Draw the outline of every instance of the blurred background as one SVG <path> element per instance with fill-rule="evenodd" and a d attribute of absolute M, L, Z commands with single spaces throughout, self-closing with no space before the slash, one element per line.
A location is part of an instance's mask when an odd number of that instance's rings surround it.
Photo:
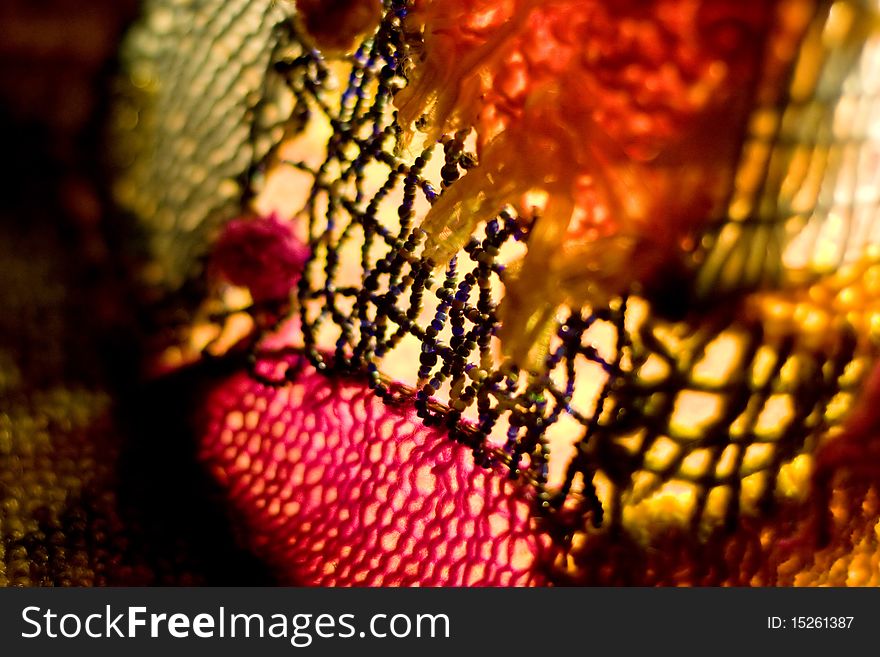
<path fill-rule="evenodd" d="M 213 490 L 195 466 L 184 416 L 185 393 L 196 387 L 186 372 L 160 392 L 136 383 L 139 355 L 136 291 L 127 287 L 128 256 L 105 204 L 102 139 L 116 54 L 125 27 L 136 17 L 139 3 L 132 0 L 6 0 L 0 6 L 0 142 L 5 161 L 0 206 L 0 585 L 37 585 L 261 583 L 264 579 L 259 566 L 236 548 Z"/>

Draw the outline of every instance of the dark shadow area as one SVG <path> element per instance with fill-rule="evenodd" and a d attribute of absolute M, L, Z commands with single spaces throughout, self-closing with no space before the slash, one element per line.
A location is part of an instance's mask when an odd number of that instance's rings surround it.
<path fill-rule="evenodd" d="M 243 363 L 224 361 L 208 363 L 187 369 L 151 382 L 131 385 L 120 391 L 119 406 L 120 427 L 126 438 L 119 463 L 119 505 L 129 526 L 139 527 L 147 541 L 143 548 L 147 562 L 162 564 L 174 572 L 197 572 L 207 585 L 268 585 L 274 582 L 262 564 L 248 552 L 239 548 L 222 493 L 197 459 L 193 409 L 197 407 L 207 383 L 241 367 Z"/>
<path fill-rule="evenodd" d="M 0 211 L 0 509 L 0 585 L 269 584 L 272 580 L 258 561 L 239 548 L 218 489 L 197 462 L 190 415 L 202 382 L 217 374 L 213 365 L 146 383 L 141 380 L 141 323 L 144 317 L 131 276 L 131 250 L 104 199 L 107 182 L 103 169 L 101 149 L 115 55 L 124 27 L 137 14 L 134 0 L 49 1 L 39 5 L 13 0 L 0 9 L 5 36 L 0 47 L 0 143 L 9 168 L 3 178 Z"/>

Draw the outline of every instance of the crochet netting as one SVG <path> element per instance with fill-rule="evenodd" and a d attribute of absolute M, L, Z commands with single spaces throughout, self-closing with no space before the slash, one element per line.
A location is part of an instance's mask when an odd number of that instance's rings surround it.
<path fill-rule="evenodd" d="M 284 338 L 262 336 L 245 369 L 211 376 L 197 412 L 200 458 L 223 490 L 244 542 L 285 582 L 317 584 L 774 583 L 872 583 L 876 581 L 878 501 L 872 486 L 836 462 L 827 493 L 809 489 L 814 457 L 841 426 L 873 361 L 872 324 L 880 277 L 867 247 L 876 241 L 876 194 L 856 194 L 851 167 L 870 160 L 876 138 L 859 121 L 839 127 L 840 107 L 872 106 L 875 90 L 866 83 L 874 41 L 869 35 L 827 38 L 840 11 L 870 12 L 864 2 L 818 3 L 800 49 L 820 71 L 806 84 L 796 75 L 773 107 L 757 107 L 743 139 L 743 161 L 764 173 L 757 184 L 743 183 L 735 199 L 753 210 L 709 219 L 685 264 L 693 283 L 673 282 L 685 300 L 624 296 L 605 306 L 563 312 L 543 370 L 529 375 L 499 358 L 494 344 L 506 249 L 527 247 L 530 218 L 503 207 L 442 270 L 424 261 L 419 221 L 432 202 L 478 162 L 466 129 L 418 147 L 412 158 L 394 151 L 401 132 L 392 103 L 414 61 L 413 36 L 405 33 L 406 2 L 387 1 L 381 24 L 352 55 L 340 61 L 325 59 L 299 31 L 291 6 L 266 0 L 153 1 L 123 51 L 128 73 L 116 119 L 117 153 L 128 167 L 115 188 L 117 202 L 138 220 L 149 264 L 142 277 L 156 299 L 154 321 L 196 322 L 225 304 L 207 284 L 203 264 L 222 225 L 280 180 L 296 227 L 313 253 L 299 281 Z M 788 287 L 783 252 L 795 243 L 811 276 Z M 811 199 L 806 209 L 790 212 L 790 198 Z M 714 289 L 725 291 L 724 303 L 706 302 Z M 678 321 L 669 305 L 693 309 Z"/>

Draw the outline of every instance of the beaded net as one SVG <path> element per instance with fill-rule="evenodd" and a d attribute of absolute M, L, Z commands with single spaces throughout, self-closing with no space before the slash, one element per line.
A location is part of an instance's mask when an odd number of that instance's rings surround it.
<path fill-rule="evenodd" d="M 117 200 L 137 216 L 150 241 L 151 283 L 164 292 L 164 303 L 197 313 L 236 305 L 216 297 L 198 310 L 193 288 L 204 288 L 202 262 L 219 227 L 249 203 L 288 215 L 312 254 L 299 281 L 288 343 L 319 373 L 363 381 L 386 404 L 412 403 L 418 420 L 467 447 L 476 464 L 525 486 L 531 510 L 566 540 L 589 525 L 641 535 L 677 523 L 696 536 L 735 529 L 744 516 L 768 515 L 780 500 L 800 500 L 807 492 L 813 452 L 842 424 L 874 357 L 870 319 L 878 301 L 871 247 L 877 240 L 876 137 L 868 127 L 876 92 L 868 75 L 877 62 L 875 36 L 852 27 L 875 8 L 860 2 L 817 3 L 785 91 L 773 104 L 755 107 L 744 136 L 740 166 L 740 174 L 725 214 L 708 222 L 685 263 L 692 281 L 652 299 L 627 294 L 605 306 L 562 309 L 542 372 L 523 372 L 499 355 L 497 305 L 503 294 L 506 264 L 527 246 L 532 218 L 503 207 L 444 268 L 425 261 L 419 222 L 436 198 L 479 162 L 468 129 L 414 147 L 411 158 L 396 151 L 403 128 L 395 120 L 394 96 L 406 83 L 413 36 L 405 33 L 406 2 L 388 0 L 379 27 L 348 57 L 327 60 L 300 31 L 287 4 L 265 1 L 197 3 L 162 0 L 148 4 L 147 20 L 128 42 L 129 102 L 117 115 L 135 164 L 117 185 Z M 258 348 L 251 375 L 260 385 L 282 389 L 296 385 L 297 371 L 261 356 Z M 676 320 L 668 306 L 695 310 Z M 810 66 L 814 74 L 805 82 L 798 68 Z M 482 485 L 463 480 L 452 487 Z M 841 28 L 841 11 L 852 19 Z"/>

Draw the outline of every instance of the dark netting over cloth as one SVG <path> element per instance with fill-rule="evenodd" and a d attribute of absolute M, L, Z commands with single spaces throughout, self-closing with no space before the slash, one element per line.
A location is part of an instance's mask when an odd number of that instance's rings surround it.
<path fill-rule="evenodd" d="M 324 56 L 305 32 L 291 5 L 263 0 L 212 2 L 153 1 L 125 49 L 129 91 L 115 118 L 117 150 L 131 163 L 115 187 L 118 203 L 136 216 L 147 243 L 148 282 L 181 319 L 162 363 L 172 366 L 204 348 L 208 355 L 236 325 L 256 325 L 249 370 L 218 383 L 203 405 L 203 457 L 245 522 L 244 539 L 284 577 L 309 583 L 429 583 L 518 584 L 551 582 L 862 583 L 873 581 L 864 566 L 877 555 L 875 493 L 858 482 L 823 494 L 810 487 L 817 455 L 838 436 L 875 358 L 880 270 L 877 259 L 878 149 L 876 94 L 872 74 L 878 64 L 875 6 L 867 2 L 800 3 L 805 23 L 775 94 L 756 95 L 745 124 L 734 178 L 724 206 L 699 226 L 669 278 L 626 289 L 606 303 L 561 305 L 541 363 L 525 371 L 499 347 L 499 302 L 542 217 L 502 204 L 447 264 L 428 261 L 421 222 L 431 206 L 481 164 L 470 125 L 434 140 L 399 124 L 395 98 L 420 64 L 420 36 L 407 31 L 407 2 L 386 1 L 381 21 L 350 55 Z M 227 219 L 249 212 L 281 216 L 310 252 L 289 304 L 251 306 L 243 289 L 210 282 L 209 254 Z"/>

